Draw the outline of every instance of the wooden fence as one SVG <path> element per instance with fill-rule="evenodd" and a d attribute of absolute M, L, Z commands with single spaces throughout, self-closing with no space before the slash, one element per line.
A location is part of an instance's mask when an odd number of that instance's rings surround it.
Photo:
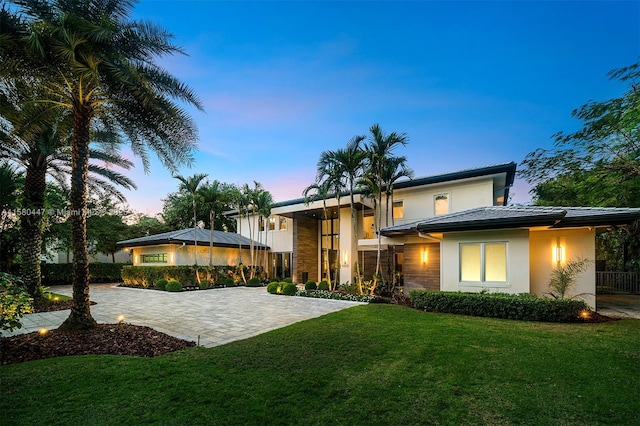
<path fill-rule="evenodd" d="M 596 285 L 597 289 L 604 288 L 608 290 L 613 290 L 630 293 L 640 294 L 640 273 L 634 272 L 596 272 Z"/>

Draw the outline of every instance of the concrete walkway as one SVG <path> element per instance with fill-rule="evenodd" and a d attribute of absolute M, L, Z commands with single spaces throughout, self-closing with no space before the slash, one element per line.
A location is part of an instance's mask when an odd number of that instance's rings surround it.
<path fill-rule="evenodd" d="M 124 314 L 126 323 L 147 326 L 170 335 L 195 342 L 199 342 L 201 346 L 212 347 L 247 338 L 301 321 L 362 304 L 354 302 L 274 295 L 267 293 L 266 288 L 238 287 L 176 293 L 120 287 L 110 284 L 92 284 L 90 288 L 90 298 L 98 304 L 91 306 L 91 314 L 98 323 L 116 323 L 119 316 Z M 70 310 L 25 315 L 22 320 L 23 327 L 11 333 L 3 332 L 4 336 L 35 331 L 43 327 L 54 330 L 68 317 Z M 54 286 L 51 292 L 72 296 L 71 286 Z"/>
<path fill-rule="evenodd" d="M 603 315 L 613 318 L 631 318 L 640 319 L 640 295 L 631 295 L 623 294 L 617 295 L 614 294 L 610 295 L 597 295 L 596 302 L 597 312 Z"/>

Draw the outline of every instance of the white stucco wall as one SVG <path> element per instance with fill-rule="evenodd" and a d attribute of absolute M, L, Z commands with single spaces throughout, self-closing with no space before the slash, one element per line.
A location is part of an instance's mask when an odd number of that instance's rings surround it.
<path fill-rule="evenodd" d="M 571 291 L 571 295 L 587 293 L 589 294 L 581 298 L 592 308 L 596 307 L 595 293 L 596 289 L 595 280 L 595 229 L 580 228 L 576 229 L 531 231 L 530 236 L 531 293 L 541 295 L 548 291 L 548 284 L 551 272 L 558 265 L 553 259 L 553 250 L 558 246 L 563 247 L 565 262 L 581 258 L 589 259 L 593 261 L 588 270 L 578 277 L 575 288 Z"/>
<path fill-rule="evenodd" d="M 441 243 L 441 290 L 446 291 L 454 291 L 477 292 L 487 289 L 491 292 L 498 292 L 516 294 L 530 292 L 529 263 L 529 230 L 503 230 L 501 231 L 486 231 L 459 233 L 449 233 L 445 234 Z M 507 242 L 507 283 L 466 283 L 460 281 L 460 243 L 488 243 L 491 242 Z"/>
<path fill-rule="evenodd" d="M 426 187 L 411 188 L 396 190 L 394 194 L 394 201 L 403 201 L 404 207 L 404 218 L 394 220 L 396 225 L 410 222 L 435 216 L 434 207 L 434 197 L 439 194 L 449 194 L 449 212 L 452 213 L 483 206 L 493 206 L 493 181 L 492 177 L 481 178 L 469 179 L 457 182 L 449 182 L 437 185 L 430 185 Z"/>
<path fill-rule="evenodd" d="M 172 245 L 164 245 L 137 247 L 133 248 L 132 256 L 134 266 L 163 266 L 190 265 L 194 265 L 194 246 L 185 245 L 185 246 L 170 244 Z M 214 247 L 213 252 L 213 266 L 223 265 L 234 266 L 239 263 L 239 253 L 238 248 Z M 167 263 L 140 263 L 141 256 L 145 254 L 160 254 L 167 253 Z M 198 256 L 197 261 L 198 265 L 208 266 L 209 262 L 209 245 L 203 246 L 198 245 Z M 245 265 L 250 264 L 250 251 L 247 249 L 242 249 L 242 260 Z M 260 257 L 260 262 L 264 257 Z"/>
<path fill-rule="evenodd" d="M 258 231 L 258 220 L 256 216 L 252 216 L 240 218 L 236 218 L 238 233 L 250 239 L 249 230 L 249 224 L 250 222 L 254 241 L 259 241 L 270 247 L 271 252 L 291 252 L 293 249 L 293 219 L 288 218 L 281 216 L 274 215 L 276 222 L 274 230 L 268 230 L 268 219 L 266 222 L 266 231 Z M 279 219 L 285 219 L 287 223 L 287 229 L 283 230 L 279 229 Z"/>

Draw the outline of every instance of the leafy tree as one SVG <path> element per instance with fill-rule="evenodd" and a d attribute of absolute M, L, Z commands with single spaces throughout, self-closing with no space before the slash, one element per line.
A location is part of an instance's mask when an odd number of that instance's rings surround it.
<path fill-rule="evenodd" d="M 553 149 L 538 149 L 526 155 L 519 173 L 530 183 L 545 181 L 552 177 L 569 174 L 581 170 L 595 170 L 618 173 L 624 176 L 640 176 L 640 102 L 640 91 L 637 84 L 640 79 L 640 62 L 630 66 L 610 71 L 608 75 L 611 80 L 617 80 L 628 83 L 628 89 L 622 96 L 605 101 L 590 101 L 572 112 L 572 116 L 584 123 L 580 130 L 571 133 L 559 132 L 553 135 L 555 141 Z"/>
<path fill-rule="evenodd" d="M 637 87 L 640 76 L 640 64 L 636 63 L 628 67 L 613 70 L 608 73 L 610 79 L 627 83 L 628 87 L 622 96 L 601 102 L 591 101 L 571 113 L 584 124 L 581 129 L 571 133 L 559 132 L 554 135 L 554 147 L 550 149 L 538 149 L 528 154 L 522 163 L 519 174 L 534 186 L 532 193 L 537 205 L 621 207 L 640 207 L 640 92 Z M 607 259 L 607 269 L 612 265 L 618 270 L 640 267 L 640 245 L 638 241 L 640 226 L 634 225 L 614 228 L 612 232 L 597 235 L 598 257 Z"/>
<path fill-rule="evenodd" d="M 199 101 L 191 90 L 154 63 L 158 56 L 183 52 L 171 43 L 169 34 L 154 24 L 129 20 L 133 5 L 133 1 L 123 0 L 52 1 L 22 0 L 13 2 L 18 8 L 16 14 L 2 10 L 0 30 L 3 46 L 0 56 L 3 66 L 0 77 L 12 79 L 27 75 L 49 95 L 41 102 L 51 102 L 68 110 L 73 117 L 71 199 L 74 266 L 73 275 L 74 306 L 69 317 L 62 325 L 63 330 L 92 328 L 96 324 L 90 313 L 86 230 L 87 184 L 91 123 L 101 123 L 103 127 L 122 133 L 130 143 L 134 153 L 140 156 L 146 169 L 149 165 L 147 148 L 153 149 L 165 165 L 173 170 L 177 165 L 191 162 L 192 149 L 197 138 L 195 126 L 191 119 L 173 100 L 180 100 L 201 108 Z"/>

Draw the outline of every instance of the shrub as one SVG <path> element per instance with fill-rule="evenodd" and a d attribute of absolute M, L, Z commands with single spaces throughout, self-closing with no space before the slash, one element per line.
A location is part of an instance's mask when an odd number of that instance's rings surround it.
<path fill-rule="evenodd" d="M 209 289 L 210 288 L 210 284 L 209 281 L 205 280 L 202 280 L 198 285 L 201 290 Z"/>
<path fill-rule="evenodd" d="M 167 282 L 168 284 L 167 280 L 163 279 L 158 279 L 155 284 L 155 288 L 159 290 L 166 290 Z"/>
<path fill-rule="evenodd" d="M 277 294 L 279 289 L 279 282 L 272 282 L 267 285 L 267 292 L 271 294 Z"/>
<path fill-rule="evenodd" d="M 32 312 L 31 300 L 20 278 L 9 274 L 0 272 L 0 330 L 7 330 L 12 331 L 13 329 L 22 327 L 20 320 L 24 314 Z"/>
<path fill-rule="evenodd" d="M 222 282 L 225 287 L 235 287 L 236 285 L 233 279 L 229 277 L 228 277 L 224 279 L 223 280 Z"/>
<path fill-rule="evenodd" d="M 463 293 L 411 290 L 410 295 L 411 302 L 416 308 L 428 311 L 519 320 L 557 322 L 575 322 L 581 320 L 580 313 L 589 309 L 585 302 L 577 300 L 543 298 L 527 294 L 515 295 L 499 293 Z"/>
<path fill-rule="evenodd" d="M 311 291 L 303 290 L 305 291 L 297 291 L 295 295 L 303 297 L 317 298 L 349 301 L 370 303 L 381 302 L 382 300 L 379 296 L 361 295 L 356 295 L 340 292 L 331 292 L 323 290 Z"/>
<path fill-rule="evenodd" d="M 166 290 L 170 292 L 178 292 L 182 291 L 183 287 L 181 283 L 179 281 L 175 280 L 169 280 L 166 285 Z"/>
<path fill-rule="evenodd" d="M 307 281 L 305 284 L 305 290 L 316 290 L 317 288 L 317 286 L 315 282 L 313 281 Z"/>
<path fill-rule="evenodd" d="M 247 284 L 247 287 L 260 287 L 262 286 L 262 282 L 259 278 L 255 277 L 249 280 Z"/>
<path fill-rule="evenodd" d="M 119 263 L 90 263 L 89 267 L 90 283 L 122 282 L 122 277 L 121 273 L 123 268 L 130 265 Z M 67 264 L 41 264 L 41 271 L 43 284 L 50 285 L 68 284 L 71 283 L 72 271 L 73 265 L 69 263 Z"/>
<path fill-rule="evenodd" d="M 290 296 L 295 295 L 297 291 L 297 287 L 295 284 L 291 283 L 285 283 L 282 287 L 281 294 Z"/>
<path fill-rule="evenodd" d="M 291 277 L 286 277 L 288 278 L 284 278 L 283 281 L 284 282 L 288 283 L 292 283 L 293 281 Z"/>
<path fill-rule="evenodd" d="M 329 290 L 329 286 L 327 281 L 323 280 L 318 285 L 317 289 L 320 290 L 328 291 Z"/>

